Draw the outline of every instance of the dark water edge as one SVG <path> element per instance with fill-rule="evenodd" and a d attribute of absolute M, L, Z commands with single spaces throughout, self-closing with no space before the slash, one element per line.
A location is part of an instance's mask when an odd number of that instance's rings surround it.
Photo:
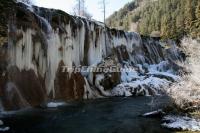
<path fill-rule="evenodd" d="M 150 104 L 153 97 L 117 98 L 102 99 L 94 100 L 68 103 L 68 105 L 52 109 L 30 109 L 23 111 L 10 114 L 10 113 L 2 115 L 0 119 L 4 121 L 5 125 L 10 127 L 10 129 L 7 133 L 171 133 L 172 131 L 165 129 L 160 126 L 161 120 L 158 118 L 145 118 L 140 116 L 141 114 L 152 111 L 156 109 L 164 107 L 169 104 L 169 98 L 166 96 L 159 96 L 153 99 L 160 105 L 152 106 Z"/>

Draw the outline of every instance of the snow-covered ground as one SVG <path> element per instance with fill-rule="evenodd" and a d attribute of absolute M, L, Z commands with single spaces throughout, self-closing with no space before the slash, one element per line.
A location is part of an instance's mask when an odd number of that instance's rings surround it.
<path fill-rule="evenodd" d="M 181 130 L 188 131 L 186 130 L 193 131 L 200 131 L 200 122 L 199 120 L 195 120 L 195 119 L 183 116 L 179 116 L 170 115 L 166 116 L 163 119 L 164 123 L 161 125 L 164 127 L 176 130 Z"/>

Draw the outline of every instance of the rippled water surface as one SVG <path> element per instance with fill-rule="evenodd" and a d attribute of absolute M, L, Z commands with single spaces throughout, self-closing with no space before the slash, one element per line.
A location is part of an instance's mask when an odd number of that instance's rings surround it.
<path fill-rule="evenodd" d="M 9 114 L 1 116 L 6 126 L 9 126 L 10 128 L 9 132 L 14 133 L 167 133 L 171 131 L 160 127 L 160 119 L 152 118 L 144 118 L 139 115 L 153 110 L 156 108 L 161 108 L 158 106 L 166 106 L 168 102 L 168 97 L 157 97 L 153 99 L 161 105 L 157 106 L 152 106 L 150 105 L 152 97 L 138 97 L 136 98 L 121 98 L 101 99 L 92 101 L 76 102 L 70 103 L 67 105 L 52 109 L 31 109 L 13 114 Z"/>

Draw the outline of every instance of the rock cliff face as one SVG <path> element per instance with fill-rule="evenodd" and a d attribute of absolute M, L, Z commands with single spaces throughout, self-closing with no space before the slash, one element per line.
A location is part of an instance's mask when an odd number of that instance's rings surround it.
<path fill-rule="evenodd" d="M 174 75 L 179 68 L 173 62 L 180 59 L 179 52 L 175 45 L 171 42 L 165 43 L 161 43 L 158 38 L 141 37 L 138 33 L 128 33 L 105 27 L 102 23 L 88 20 L 83 18 L 72 16 L 60 10 L 46 9 L 15 2 L 11 0 L 9 1 L 1 1 L 0 2 L 1 17 L 0 22 L 0 92 L 1 100 L 4 110 L 16 110 L 30 106 L 37 106 L 50 100 L 76 100 L 115 96 L 148 95 L 154 95 L 174 81 L 179 78 Z M 71 68 L 80 66 L 93 66 L 93 69 L 99 67 L 108 68 L 111 66 L 118 66 L 122 69 L 129 67 L 136 71 L 130 73 L 126 72 L 75 72 L 63 71 L 63 67 Z"/>

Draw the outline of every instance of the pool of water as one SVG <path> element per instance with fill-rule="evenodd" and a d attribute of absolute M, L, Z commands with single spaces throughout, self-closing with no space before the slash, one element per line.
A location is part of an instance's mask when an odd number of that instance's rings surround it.
<path fill-rule="evenodd" d="M 4 121 L 5 125 L 10 127 L 9 133 L 168 133 L 172 132 L 160 126 L 160 119 L 156 118 L 144 118 L 140 116 L 141 114 L 166 106 L 169 101 L 167 97 L 161 96 L 152 98 L 159 104 L 155 106 L 151 106 L 152 97 L 121 98 L 101 99 L 88 101 L 76 102 L 72 102 L 67 104 L 67 105 L 52 109 L 48 108 L 44 109 L 30 109 L 14 113 L 9 113 L 2 115 L 0 119 Z"/>

